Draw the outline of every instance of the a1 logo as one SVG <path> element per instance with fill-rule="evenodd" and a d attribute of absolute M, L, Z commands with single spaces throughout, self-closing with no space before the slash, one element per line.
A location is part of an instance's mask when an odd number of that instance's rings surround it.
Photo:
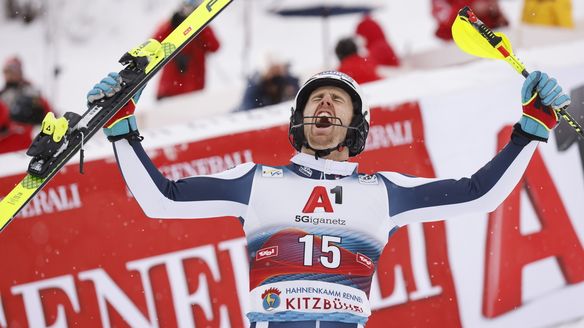
<path fill-rule="evenodd" d="M 322 208 L 325 212 L 329 213 L 333 212 L 333 207 L 326 188 L 323 186 L 316 186 L 313 190 L 302 211 L 304 213 L 314 213 L 316 208 Z M 330 193 L 334 195 L 336 204 L 342 204 L 342 186 L 337 186 L 331 189 Z"/>

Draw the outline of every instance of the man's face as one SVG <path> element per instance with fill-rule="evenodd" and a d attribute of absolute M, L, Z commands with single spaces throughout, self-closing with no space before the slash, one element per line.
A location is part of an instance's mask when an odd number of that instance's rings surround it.
<path fill-rule="evenodd" d="M 353 115 L 353 106 L 351 98 L 347 92 L 340 88 L 332 86 L 324 86 L 317 89 L 310 94 L 304 110 L 304 117 L 311 116 L 316 116 L 319 118 L 305 118 L 304 123 L 316 123 L 304 126 L 304 133 L 309 144 L 314 148 L 323 149 L 335 147 L 345 139 L 347 132 L 346 127 L 334 126 L 330 123 L 341 124 L 345 126 L 350 125 Z M 334 117 L 339 119 L 330 119 Z"/>
<path fill-rule="evenodd" d="M 14 67 L 5 67 L 3 71 L 5 80 L 8 83 L 14 82 L 14 83 L 22 81 L 22 72 L 18 69 Z"/>

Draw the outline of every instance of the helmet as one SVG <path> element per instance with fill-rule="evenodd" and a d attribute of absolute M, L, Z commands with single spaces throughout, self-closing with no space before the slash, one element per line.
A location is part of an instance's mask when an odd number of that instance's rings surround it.
<path fill-rule="evenodd" d="M 306 104 L 311 93 L 318 88 L 324 86 L 333 86 L 341 88 L 351 96 L 354 112 L 353 118 L 349 126 L 344 126 L 348 129 L 345 140 L 336 147 L 323 150 L 314 149 L 320 157 L 328 155 L 332 151 L 346 146 L 349 150 L 349 156 L 355 156 L 363 151 L 369 130 L 369 122 L 370 118 L 369 109 L 361 95 L 361 88 L 349 75 L 336 71 L 324 71 L 313 76 L 301 87 L 296 96 L 294 106 L 291 113 L 289 129 L 289 139 L 291 144 L 297 151 L 301 151 L 303 146 L 313 149 L 308 143 L 304 134 L 304 119 L 303 112 Z"/>

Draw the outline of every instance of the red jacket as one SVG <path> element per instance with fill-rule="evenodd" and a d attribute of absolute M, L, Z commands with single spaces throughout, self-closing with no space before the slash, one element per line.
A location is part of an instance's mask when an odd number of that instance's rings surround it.
<path fill-rule="evenodd" d="M 32 126 L 18 124 L 11 122 L 8 108 L 4 103 L 0 102 L 0 154 L 27 149 L 32 142 Z"/>
<path fill-rule="evenodd" d="M 377 62 L 378 65 L 396 66 L 400 65 L 399 59 L 392 48 L 387 41 L 384 32 L 377 22 L 367 15 L 362 20 L 358 25 L 355 32 L 366 40 L 366 45 L 369 55 L 367 57 Z"/>
<path fill-rule="evenodd" d="M 438 24 L 438 27 L 435 33 L 436 36 L 444 40 L 452 40 L 452 35 L 451 28 L 452 24 L 456 18 L 459 10 L 468 5 L 482 22 L 492 29 L 508 25 L 508 22 L 502 12 L 496 0 L 432 0 L 432 13 Z"/>
<path fill-rule="evenodd" d="M 368 59 L 359 56 L 355 54 L 346 57 L 342 60 L 338 69 L 337 70 L 346 74 L 352 77 L 356 82 L 360 84 L 369 82 L 381 79 L 381 77 L 377 74 L 376 70 L 376 66 L 374 62 Z"/>
<path fill-rule="evenodd" d="M 207 27 L 193 40 L 170 62 L 162 69 L 157 95 L 158 99 L 177 95 L 203 89 L 205 85 L 205 56 L 207 52 L 214 52 L 218 50 L 220 45 L 211 27 Z M 170 20 L 160 26 L 153 37 L 159 41 L 161 41 L 173 31 Z M 181 66 L 185 71 L 181 72 Z"/>

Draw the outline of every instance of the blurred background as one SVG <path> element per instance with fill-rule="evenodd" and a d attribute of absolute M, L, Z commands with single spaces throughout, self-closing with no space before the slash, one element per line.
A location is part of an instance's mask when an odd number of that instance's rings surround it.
<path fill-rule="evenodd" d="M 337 69 L 352 75 L 363 86 L 365 97 L 372 108 L 372 124 L 365 152 L 357 158 L 364 173 L 388 169 L 419 176 L 456 177 L 471 174 L 489 160 L 508 138 L 509 126 L 520 118 L 520 91 L 523 78 L 503 62 L 475 58 L 461 52 L 451 40 L 450 26 L 459 8 L 468 4 L 489 27 L 507 34 L 517 55 L 530 70 L 544 70 L 557 78 L 574 99 L 568 111 L 584 125 L 584 0 L 236 0 L 216 18 L 190 45 L 150 81 L 141 97 L 136 114 L 146 150 L 165 176 L 175 179 L 196 174 L 216 173 L 245 161 L 284 166 L 294 152 L 286 139 L 291 102 L 297 90 L 308 77 L 322 70 Z M 238 220 L 149 220 L 143 214 L 120 178 L 109 142 L 98 133 L 87 146 L 85 175 L 79 175 L 75 157 L 0 235 L 0 327 L 90 326 L 185 327 L 246 327 L 247 264 L 243 234 Z M 539 147 L 523 180 L 509 198 L 494 213 L 404 227 L 394 236 L 380 259 L 371 290 L 372 317 L 367 327 L 387 327 L 388 321 L 404 327 L 584 327 L 584 247 L 584 142 L 564 122 L 553 132 L 549 144 Z M 85 112 L 87 91 L 109 72 L 122 69 L 117 60 L 127 51 L 151 37 L 161 40 L 201 3 L 197 0 L 0 0 L 0 63 L 3 71 L 0 92 L 0 193 L 4 196 L 24 174 L 29 159 L 24 154 L 46 113 Z M 511 224 L 497 229 L 502 221 Z M 514 242 L 499 246 L 501 240 Z"/>
<path fill-rule="evenodd" d="M 455 12 L 463 5 L 469 4 L 489 26 L 506 31 L 521 56 L 521 51 L 560 42 L 572 42 L 583 37 L 584 1 L 481 0 L 477 1 L 445 0 L 388 1 L 372 0 L 361 1 L 331 0 L 309 1 L 267 0 L 240 0 L 235 2 L 211 24 L 213 40 L 198 40 L 204 50 L 185 55 L 197 58 L 189 69 L 187 59 L 183 61 L 188 74 L 173 75 L 162 82 L 170 90 L 169 84 L 196 84 L 179 90 L 159 92 L 160 74 L 147 87 L 141 99 L 140 114 L 152 111 L 166 114 L 145 119 L 143 125 L 153 121 L 157 124 L 226 113 L 241 109 L 245 94 L 250 85 L 279 70 L 286 70 L 301 83 L 315 72 L 327 69 L 338 69 L 341 63 L 334 50 L 342 39 L 350 38 L 356 43 L 357 53 L 369 61 L 364 70 L 375 69 L 377 77 L 369 77 L 364 73 L 366 79 L 395 79 L 422 71 L 442 69 L 476 60 L 460 52 L 449 39 L 449 28 Z M 15 56 L 21 61 L 24 77 L 34 85 L 57 113 L 68 111 L 82 112 L 85 108 L 85 93 L 108 72 L 121 70 L 117 61 L 124 52 L 149 38 L 164 35 L 163 24 L 192 5 L 197 6 L 196 1 L 106 0 L 83 2 L 68 0 L 3 0 L 0 10 L 0 63 L 4 64 Z M 271 102 L 279 101 L 281 97 L 272 96 Z M 364 22 L 366 13 L 373 20 Z M 248 104 L 246 109 L 258 107 Z"/>

